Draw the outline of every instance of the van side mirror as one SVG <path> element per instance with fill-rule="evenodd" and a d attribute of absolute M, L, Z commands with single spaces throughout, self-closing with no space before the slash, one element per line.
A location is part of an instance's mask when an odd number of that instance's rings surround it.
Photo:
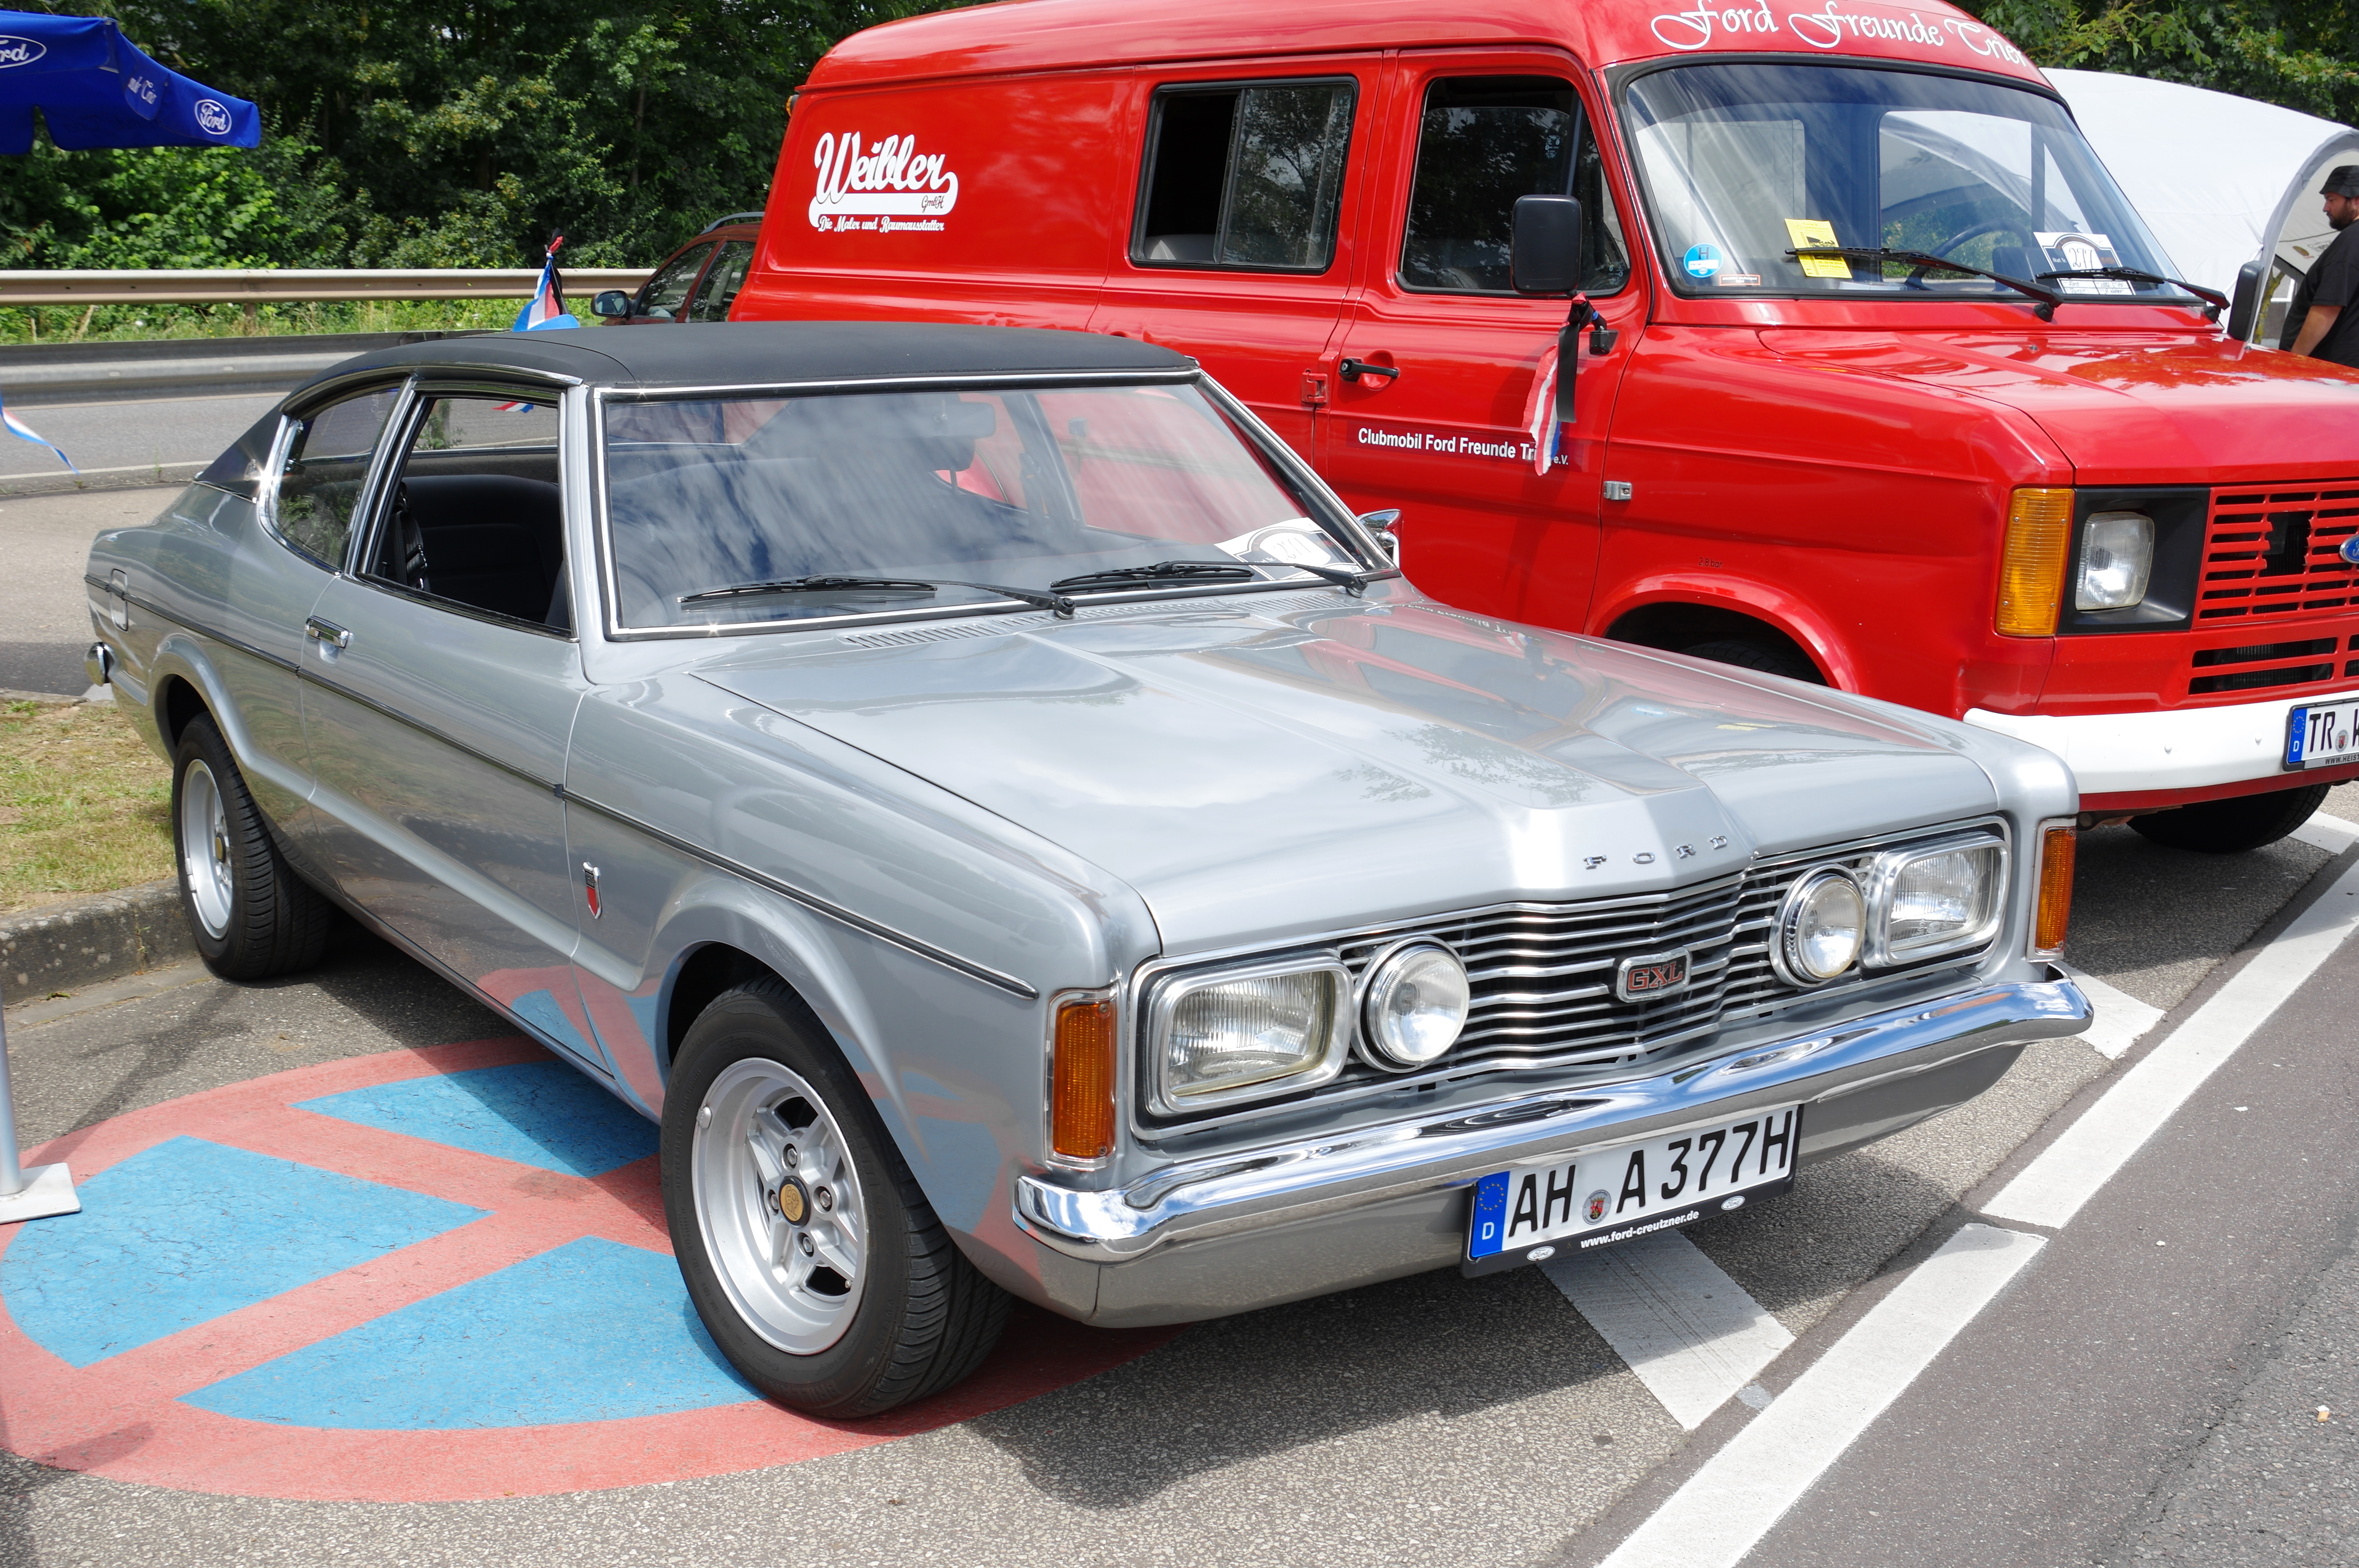
<path fill-rule="evenodd" d="M 1512 285 L 1520 293 L 1534 295 L 1569 295 L 1580 290 L 1582 211 L 1581 201 L 1570 196 L 1528 195 L 1518 198 L 1514 207 L 1510 260 Z"/>
<path fill-rule="evenodd" d="M 2244 264 L 2235 281 L 2227 327 L 2227 336 L 2241 342 L 2250 342 L 2254 333 L 2267 264 L 2257 259 Z"/>
<path fill-rule="evenodd" d="M 610 289 L 602 291 L 595 296 L 592 304 L 592 314 L 601 318 L 625 318 L 632 314 L 633 299 L 625 291 Z"/>

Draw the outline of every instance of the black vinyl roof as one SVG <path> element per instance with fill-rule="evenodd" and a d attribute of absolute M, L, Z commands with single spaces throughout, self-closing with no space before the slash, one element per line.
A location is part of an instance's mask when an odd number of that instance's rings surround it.
<path fill-rule="evenodd" d="M 307 386 L 373 368 L 547 372 L 598 385 L 656 386 L 880 380 L 940 375 L 1170 371 L 1194 365 L 1186 355 L 1126 338 L 1077 331 L 913 322 L 799 321 L 707 323 L 512 332 L 445 339 L 375 351 L 342 362 L 307 383 Z"/>

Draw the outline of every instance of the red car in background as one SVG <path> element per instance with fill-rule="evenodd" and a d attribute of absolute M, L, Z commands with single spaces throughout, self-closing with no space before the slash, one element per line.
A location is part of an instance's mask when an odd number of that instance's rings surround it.
<path fill-rule="evenodd" d="M 756 211 L 733 213 L 717 220 L 670 255 L 635 294 L 614 289 L 601 292 L 592 299 L 592 313 L 610 325 L 624 326 L 724 320 L 748 272 L 763 214 Z"/>

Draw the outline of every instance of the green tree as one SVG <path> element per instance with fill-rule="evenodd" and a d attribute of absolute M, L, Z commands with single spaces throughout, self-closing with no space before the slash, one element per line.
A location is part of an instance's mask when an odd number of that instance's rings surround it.
<path fill-rule="evenodd" d="M 1964 7 L 2007 35 L 2041 66 L 2122 72 L 2176 81 L 2245 96 L 2349 124 L 2359 124 L 2359 0 L 1958 0 Z"/>

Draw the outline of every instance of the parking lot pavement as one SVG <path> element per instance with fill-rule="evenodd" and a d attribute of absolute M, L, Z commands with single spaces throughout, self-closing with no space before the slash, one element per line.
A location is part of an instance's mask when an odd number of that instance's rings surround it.
<path fill-rule="evenodd" d="M 146 523 L 179 492 L 170 487 L 147 488 L 0 498 L 0 557 L 7 566 L 0 574 L 0 689 L 79 696 L 89 685 L 82 655 L 93 635 L 82 579 L 92 538 L 103 530 Z"/>
<path fill-rule="evenodd" d="M 281 393 L 234 394 L 49 405 L 20 409 L 19 414 L 39 435 L 63 450 L 93 483 L 139 483 L 158 467 L 210 461 L 277 403 Z M 49 480 L 64 470 L 53 455 L 36 446 L 12 441 L 0 448 L 0 492 L 20 480 Z"/>
<path fill-rule="evenodd" d="M 1697 1225 L 1620 1266 L 1625 1302 L 1666 1281 L 1743 1299 L 1671 1301 L 1655 1324 L 1598 1304 L 1617 1281 L 1524 1270 L 1469 1281 L 1448 1271 L 1190 1328 L 1085 1380 L 887 1442 L 658 1485 L 443 1501 L 292 1500 L 125 1482 L 10 1458 L 0 1461 L 0 1563 L 1396 1563 L 1455 1554 L 1510 1561 L 1552 1554 L 1681 1451 L 1697 1410 L 1752 1403 L 1767 1356 L 1837 1319 L 1848 1294 L 1915 1244 L 2058 1108 L 2112 1067 L 2084 1043 L 2035 1046 L 2000 1086 L 1970 1106 L 1872 1148 L 1809 1168 L 1794 1194 Z M 92 1151 L 135 1115 L 288 1069 L 380 1071 L 364 1060 L 506 1034 L 500 1022 L 380 945 L 353 934 L 318 974 L 265 987 L 230 987 L 205 979 L 77 1011 L 71 1000 L 12 1011 L 11 1043 L 27 1141 L 65 1137 L 54 1156 L 73 1160 L 77 1130 Z M 2186 855 L 2114 828 L 2084 840 L 2072 959 L 2155 1008 L 2175 1006 L 2330 860 L 2325 849 L 2294 840 L 2233 860 Z M 392 1447 L 351 1465 L 351 1496 L 367 1496 L 400 1461 Z M 649 1445 L 643 1473 L 678 1473 L 679 1454 Z M 2359 791 L 2343 790 L 2334 807 L 2359 821 Z M 157 1433 L 125 1430 L 129 1453 Z"/>

